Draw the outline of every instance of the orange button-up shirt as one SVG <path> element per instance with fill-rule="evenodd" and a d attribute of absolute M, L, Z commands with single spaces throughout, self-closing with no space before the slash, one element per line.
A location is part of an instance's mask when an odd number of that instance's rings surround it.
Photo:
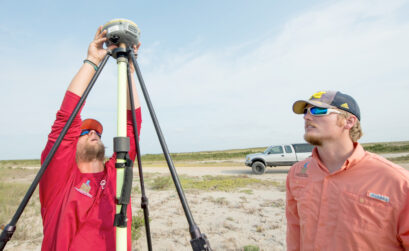
<path fill-rule="evenodd" d="M 287 177 L 287 203 L 286 207 L 287 227 L 287 250 L 329 250 L 333 251 L 342 250 L 383 250 L 409 250 L 409 172 L 385 159 L 375 154 L 364 151 L 361 145 L 355 143 L 355 149 L 353 153 L 346 161 L 340 170 L 330 173 L 320 160 L 318 155 L 317 148 L 314 148 L 312 157 L 297 163 L 290 170 Z"/>

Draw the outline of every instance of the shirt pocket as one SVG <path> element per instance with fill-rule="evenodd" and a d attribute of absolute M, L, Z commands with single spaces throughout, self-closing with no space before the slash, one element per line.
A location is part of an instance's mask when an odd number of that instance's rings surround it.
<path fill-rule="evenodd" d="M 290 186 L 291 192 L 294 197 L 297 201 L 304 199 L 304 198 L 307 192 L 308 194 L 308 185 L 309 181 L 308 180 L 300 179 L 294 179 Z"/>
<path fill-rule="evenodd" d="M 339 209 L 339 217 L 345 220 L 350 227 L 361 230 L 362 231 L 379 232 L 380 229 L 386 229 L 391 226 L 393 214 L 393 208 L 386 202 L 375 199 L 369 197 L 365 194 L 357 194 L 346 191 L 343 191 L 339 199 L 340 206 Z"/>
<path fill-rule="evenodd" d="M 313 211 L 311 207 L 311 188 L 312 186 L 311 181 L 302 179 L 296 179 L 291 185 L 291 192 L 297 202 L 297 210 L 301 221 L 304 221 L 310 218 L 309 215 L 311 215 L 312 211 Z"/>

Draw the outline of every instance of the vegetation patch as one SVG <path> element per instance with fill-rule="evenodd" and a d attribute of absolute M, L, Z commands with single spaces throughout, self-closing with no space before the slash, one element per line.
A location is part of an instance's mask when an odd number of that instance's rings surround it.
<path fill-rule="evenodd" d="M 206 199 L 213 203 L 223 206 L 226 206 L 230 204 L 228 200 L 224 197 L 212 198 L 214 197 L 209 197 Z"/>
<path fill-rule="evenodd" d="M 286 202 L 282 199 L 278 199 L 274 201 L 273 200 L 272 205 L 273 207 L 284 208 L 285 208 L 285 206 Z"/>
<path fill-rule="evenodd" d="M 164 190 L 170 188 L 172 184 L 172 181 L 170 177 L 166 176 L 161 176 L 163 177 L 158 177 L 156 178 L 151 182 L 150 183 L 152 189 L 157 190 Z"/>
<path fill-rule="evenodd" d="M 201 178 L 183 177 L 182 180 L 182 186 L 187 189 L 195 189 L 209 191 L 231 191 L 240 188 L 245 187 L 252 184 L 263 183 L 259 179 L 250 178 L 246 176 L 237 176 L 239 177 L 231 176 L 212 176 L 206 175 Z"/>
<path fill-rule="evenodd" d="M 3 229 L 11 220 L 22 200 L 28 189 L 29 184 L 25 183 L 8 183 L 0 182 L 0 229 Z M 40 205 L 39 201 L 38 190 L 34 192 L 34 193 L 18 222 L 16 231 L 13 236 L 13 240 L 20 240 L 35 239 L 41 237 L 42 235 L 41 229 L 32 230 L 33 222 L 36 226 L 39 222 L 37 221 L 40 220 Z"/>
<path fill-rule="evenodd" d="M 237 165 L 237 160 L 242 160 L 248 154 L 263 152 L 268 146 L 260 147 L 241 149 L 237 149 L 214 151 L 188 152 L 184 153 L 171 153 L 172 160 L 177 163 L 178 166 L 226 166 Z M 386 153 L 409 152 L 409 141 L 403 141 L 399 142 L 364 143 L 362 145 L 365 150 L 376 153 Z M 39 159 L 29 159 L 25 160 L 0 160 L 0 167 L 12 167 L 14 168 L 19 167 L 36 166 L 40 167 L 41 165 Z M 160 154 L 148 154 L 142 155 L 143 166 L 160 166 L 167 165 L 163 153 Z"/>
<path fill-rule="evenodd" d="M 177 161 L 202 161 L 209 160 L 207 161 L 218 160 L 233 159 L 238 158 L 242 158 L 248 154 L 260 152 L 264 151 L 266 147 L 258 147 L 260 148 L 237 149 L 233 150 L 213 151 L 192 152 L 184 153 L 171 153 L 172 160 Z M 142 156 L 142 161 L 165 161 L 163 154 L 146 154 Z"/>
<path fill-rule="evenodd" d="M 29 159 L 25 160 L 0 160 L 0 168 L 9 168 L 33 166 L 41 166 L 40 160 L 38 159 Z"/>
<path fill-rule="evenodd" d="M 136 215 L 132 216 L 132 231 L 132 240 L 136 241 L 137 240 L 141 237 L 142 233 L 141 232 L 145 224 L 143 211 L 142 209 L 137 211 Z"/>
<path fill-rule="evenodd" d="M 179 179 L 183 188 L 186 189 L 194 189 L 208 191 L 231 191 L 239 189 L 244 187 L 251 186 L 269 186 L 280 187 L 285 185 L 279 182 L 271 181 L 265 181 L 253 178 L 249 178 L 248 176 L 226 176 L 222 175 L 218 176 L 213 176 L 207 175 L 200 177 L 192 177 L 184 175 L 180 175 Z M 157 190 L 163 190 L 168 189 L 174 186 L 170 176 L 162 176 L 161 177 L 157 177 L 152 181 L 150 183 L 151 188 Z M 240 191 L 248 194 L 253 192 L 250 190 L 244 190 Z"/>
<path fill-rule="evenodd" d="M 256 228 L 256 232 L 261 233 L 262 231 L 263 233 L 265 229 L 264 228 L 262 225 L 257 225 Z"/>
<path fill-rule="evenodd" d="M 243 251 L 258 251 L 261 249 L 257 246 L 253 245 L 248 245 L 243 247 Z"/>
<path fill-rule="evenodd" d="M 16 183 L 0 183 L 0 225 L 4 225 L 8 224 L 16 210 L 26 192 L 28 188 L 28 184 Z"/>
<path fill-rule="evenodd" d="M 379 153 L 391 153 L 404 152 L 408 152 L 409 150 L 409 142 L 405 141 L 406 142 L 401 142 L 381 143 L 375 143 L 363 144 L 364 149 L 370 152 Z"/>
<path fill-rule="evenodd" d="M 409 160 L 409 155 L 403 155 L 405 156 L 393 157 L 387 159 L 389 160 L 396 163 L 408 162 Z"/>
<path fill-rule="evenodd" d="M 12 167 L 2 168 L 0 166 L 0 182 L 8 182 L 6 183 L 16 182 L 16 179 L 23 179 L 34 175 L 39 171 L 37 170 L 28 169 L 20 168 L 10 168 Z M 34 176 L 29 182 L 31 183 L 34 178 Z"/>
<path fill-rule="evenodd" d="M 250 194 L 248 195 L 253 194 L 253 190 L 249 189 L 243 189 L 245 190 L 240 190 L 241 193 Z"/>

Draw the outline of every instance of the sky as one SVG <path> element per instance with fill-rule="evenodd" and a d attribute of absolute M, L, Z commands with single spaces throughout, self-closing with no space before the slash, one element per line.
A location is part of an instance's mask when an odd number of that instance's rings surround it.
<path fill-rule="evenodd" d="M 69 83 L 82 64 L 97 27 L 113 19 L 123 18 L 135 21 L 141 30 L 141 45 L 138 57 L 139 65 L 162 131 L 170 152 L 188 152 L 244 148 L 303 142 L 303 117 L 292 112 L 292 104 L 298 99 L 307 99 L 315 92 L 325 90 L 338 90 L 355 98 L 361 108 L 361 119 L 364 135 L 360 142 L 409 141 L 409 117 L 405 108 L 409 107 L 409 1 L 394 0 L 282 1 L 231 1 L 122 1 L 115 4 L 111 1 L 0 1 L 0 160 L 15 159 L 38 159 L 46 143 L 48 134 Z M 94 117 L 104 124 L 103 140 L 107 148 L 107 155 L 112 154 L 112 139 L 116 133 L 116 96 L 117 74 L 116 61 L 112 58 L 108 62 L 89 95 L 81 116 L 85 118 Z M 161 153 L 161 148 L 141 91 L 142 108 L 141 153 Z"/>

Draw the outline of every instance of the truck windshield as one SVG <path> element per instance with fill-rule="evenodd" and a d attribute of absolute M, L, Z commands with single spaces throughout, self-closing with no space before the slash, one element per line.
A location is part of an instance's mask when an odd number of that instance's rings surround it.
<path fill-rule="evenodd" d="M 264 154 L 278 154 L 283 153 L 283 149 L 282 146 L 271 146 L 267 148 L 264 152 Z"/>

